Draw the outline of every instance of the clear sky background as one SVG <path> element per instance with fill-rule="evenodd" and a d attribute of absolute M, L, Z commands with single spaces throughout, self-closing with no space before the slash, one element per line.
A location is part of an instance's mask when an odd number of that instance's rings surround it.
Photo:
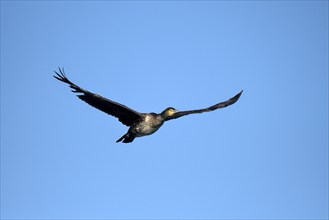
<path fill-rule="evenodd" d="M 62 219 L 114 219 L 162 218 L 209 219 L 324 219 L 328 218 L 328 1 L 133 1 L 45 1 L 1 1 L 1 219 Z M 184 110 L 207 107 L 230 98 L 243 89 L 244 93 L 236 104 L 214 112 L 189 116 L 168 122 L 154 135 L 137 139 L 131 144 L 115 143 L 128 129 L 117 120 L 89 106 L 75 97 L 68 87 L 53 78 L 53 71 L 59 66 L 65 68 L 68 77 L 79 86 L 124 104 L 141 112 L 160 112 L 169 106 Z"/>

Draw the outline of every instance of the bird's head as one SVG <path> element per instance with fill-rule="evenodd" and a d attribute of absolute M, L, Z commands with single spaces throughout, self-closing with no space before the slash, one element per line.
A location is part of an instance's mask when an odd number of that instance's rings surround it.
<path fill-rule="evenodd" d="M 166 118 L 172 116 L 177 112 L 179 111 L 177 110 L 176 109 L 172 107 L 169 107 L 165 109 L 161 114 L 163 118 Z"/>

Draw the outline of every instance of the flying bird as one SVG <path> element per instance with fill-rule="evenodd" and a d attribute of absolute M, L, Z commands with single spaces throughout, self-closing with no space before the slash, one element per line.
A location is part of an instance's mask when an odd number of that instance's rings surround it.
<path fill-rule="evenodd" d="M 235 103 L 240 97 L 243 91 L 243 90 L 233 97 L 226 101 L 210 106 L 211 107 L 195 110 L 183 111 L 179 111 L 172 107 L 167 108 L 159 114 L 155 113 L 141 113 L 134 110 L 124 105 L 88 91 L 78 86 L 70 81 L 66 76 L 63 68 L 59 68 L 59 73 L 54 71 L 56 75 L 52 77 L 69 85 L 72 90 L 72 92 L 77 93 L 77 97 L 92 106 L 108 114 L 117 118 L 123 124 L 129 127 L 129 131 L 115 142 L 131 143 L 135 138 L 153 134 L 163 125 L 165 121 L 179 118 L 187 115 L 200 113 L 213 111 L 222 108 L 226 107 Z"/>

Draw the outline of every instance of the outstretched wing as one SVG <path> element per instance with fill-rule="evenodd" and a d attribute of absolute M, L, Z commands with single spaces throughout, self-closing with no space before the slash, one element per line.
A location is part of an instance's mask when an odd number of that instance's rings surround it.
<path fill-rule="evenodd" d="M 79 94 L 76 96 L 90 105 L 102 111 L 119 119 L 120 122 L 127 126 L 131 126 L 135 120 L 139 119 L 142 115 L 140 113 L 123 105 L 93 93 L 81 88 L 70 81 L 66 76 L 64 70 L 64 68 L 60 69 L 59 67 L 59 73 L 55 71 L 56 76 L 54 75 L 53 77 L 60 81 L 61 81 L 67 84 L 72 88 L 72 92 L 77 93 Z"/>
<path fill-rule="evenodd" d="M 207 108 L 195 110 L 183 111 L 179 111 L 175 113 L 171 116 L 167 117 L 166 120 L 176 119 L 177 118 L 187 115 L 191 114 L 195 114 L 200 113 L 213 111 L 218 109 L 226 107 L 235 103 L 240 97 L 243 91 L 242 89 L 242 91 L 230 99 L 226 101 L 216 104 Z"/>

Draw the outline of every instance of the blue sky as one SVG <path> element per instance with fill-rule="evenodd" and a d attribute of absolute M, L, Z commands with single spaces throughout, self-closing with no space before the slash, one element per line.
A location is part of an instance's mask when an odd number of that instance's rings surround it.
<path fill-rule="evenodd" d="M 206 219 L 328 219 L 328 1 L 94 1 L 1 1 L 1 218 L 6 219 L 125 219 Z M 154 135 L 137 139 L 131 144 L 118 144 L 114 142 L 129 129 L 116 120 L 78 100 L 67 86 L 51 77 L 58 66 L 65 68 L 68 77 L 79 86 L 124 104 L 141 112 L 160 112 L 169 106 L 184 110 L 206 107 L 227 99 L 244 89 L 240 100 L 230 107 L 206 114 L 188 116 L 168 122 Z"/>

